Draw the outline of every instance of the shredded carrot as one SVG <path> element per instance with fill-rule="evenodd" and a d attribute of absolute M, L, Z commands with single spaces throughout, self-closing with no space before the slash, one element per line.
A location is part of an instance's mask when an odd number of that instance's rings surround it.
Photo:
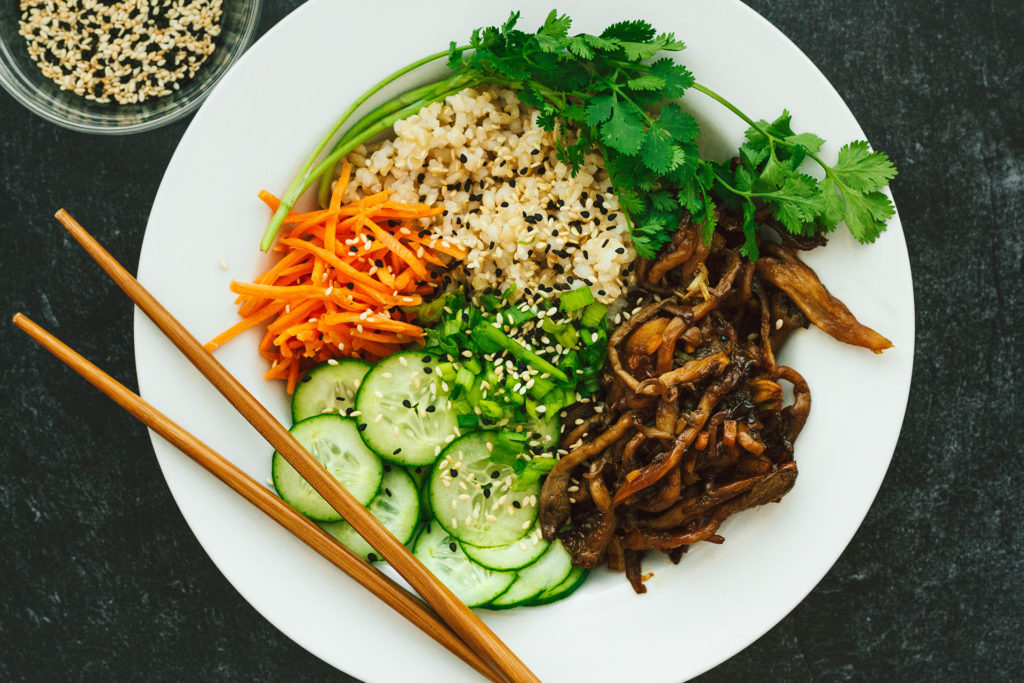
<path fill-rule="evenodd" d="M 386 190 L 343 204 L 351 173 L 351 165 L 345 160 L 326 209 L 289 213 L 284 222 L 289 226 L 272 249 L 281 258 L 251 283 L 232 281 L 229 289 L 236 294 L 241 320 L 206 344 L 211 351 L 246 330 L 265 323 L 267 328 L 257 350 L 272 364 L 264 377 L 285 380 L 290 394 L 304 373 L 315 364 L 337 356 L 354 356 L 373 361 L 415 343 L 422 344 L 425 332 L 397 307 L 417 305 L 442 282 L 435 268 L 446 269 L 453 259 L 465 259 L 466 251 L 462 246 L 423 229 L 424 220 L 443 214 L 444 209 L 423 204 L 406 204 L 390 199 L 393 190 Z M 265 190 L 258 197 L 274 212 L 281 200 Z"/>

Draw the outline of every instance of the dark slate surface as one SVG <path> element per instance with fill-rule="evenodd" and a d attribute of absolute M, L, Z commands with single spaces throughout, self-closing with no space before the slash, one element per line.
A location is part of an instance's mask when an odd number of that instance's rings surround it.
<path fill-rule="evenodd" d="M 894 189 L 909 243 L 917 306 L 917 358 L 907 417 L 892 466 L 866 521 L 841 559 L 807 599 L 758 642 L 705 676 L 705 680 L 1007 679 L 1024 677 L 1023 505 L 1015 487 L 1022 482 L 1021 354 L 1024 161 L 1023 22 L 1018 1 L 755 0 L 752 4 L 796 42 L 839 89 L 877 148 L 888 150 L 902 170 Z M 6 324 L 0 327 L 3 387 L 0 537 L 5 551 L 0 575 L 0 680 L 347 680 L 264 622 L 217 571 L 188 530 L 159 473 L 144 429 Z M 136 264 L 149 207 L 166 164 L 187 123 L 128 138 L 100 138 L 67 132 L 32 116 L 5 94 L 0 95 L 0 232 L 4 240 L 0 313 L 25 311 L 119 377 L 134 385 L 130 305 L 49 218 L 57 207 L 66 206 L 125 264 Z M 291 0 L 269 0 L 261 26 L 265 30 L 298 3 Z"/>

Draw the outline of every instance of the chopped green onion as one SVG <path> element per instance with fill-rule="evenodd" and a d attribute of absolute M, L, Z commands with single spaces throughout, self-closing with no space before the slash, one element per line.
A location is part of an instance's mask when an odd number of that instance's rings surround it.
<path fill-rule="evenodd" d="M 457 423 L 460 428 L 467 429 L 475 428 L 479 426 L 479 421 L 476 415 L 472 413 L 467 414 L 461 414 L 457 415 Z"/>
<path fill-rule="evenodd" d="M 492 311 L 497 311 L 503 306 L 503 300 L 491 293 L 485 293 L 479 297 L 480 302 L 488 309 Z"/>
<path fill-rule="evenodd" d="M 566 312 L 577 310 L 585 307 L 594 302 L 593 294 L 589 287 L 584 286 L 565 292 L 560 295 L 561 309 Z"/>
<path fill-rule="evenodd" d="M 468 390 L 472 385 L 475 378 L 475 374 L 464 366 L 459 368 L 453 381 L 458 385 Z"/>
<path fill-rule="evenodd" d="M 565 349 L 572 349 L 577 346 L 579 339 L 579 335 L 574 327 L 569 325 L 565 325 L 558 331 L 554 333 L 556 339 Z"/>
<path fill-rule="evenodd" d="M 518 342 L 508 337 L 505 333 L 491 325 L 481 325 L 474 329 L 474 336 L 486 340 L 498 348 L 504 348 L 516 357 L 542 373 L 546 372 L 552 376 L 564 382 L 568 381 L 568 377 L 561 370 Z"/>
<path fill-rule="evenodd" d="M 537 399 L 541 399 L 550 391 L 555 388 L 556 385 L 548 379 L 536 378 L 533 385 L 529 391 L 531 396 Z"/>
<path fill-rule="evenodd" d="M 447 381 L 451 381 L 455 380 L 457 373 L 456 369 L 453 363 L 448 362 L 438 363 L 436 370 L 443 380 Z"/>
<path fill-rule="evenodd" d="M 558 333 L 565 326 L 554 322 L 550 317 L 546 317 L 540 322 L 541 329 L 548 333 L 553 335 Z"/>
<path fill-rule="evenodd" d="M 506 324 L 512 327 L 517 327 L 528 320 L 532 319 L 536 317 L 536 313 L 527 307 L 525 311 L 520 307 L 511 307 L 502 312 L 501 314 Z"/>
<path fill-rule="evenodd" d="M 596 301 L 587 306 L 580 321 L 583 326 L 591 328 L 597 328 L 605 321 L 608 308 L 606 305 Z"/>
<path fill-rule="evenodd" d="M 503 416 L 504 412 L 501 406 L 497 402 L 487 399 L 483 399 L 477 404 L 485 416 L 493 420 L 498 420 Z"/>

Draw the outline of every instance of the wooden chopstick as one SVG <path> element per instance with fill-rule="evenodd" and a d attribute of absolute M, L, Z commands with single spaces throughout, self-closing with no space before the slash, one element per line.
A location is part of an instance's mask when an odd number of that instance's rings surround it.
<path fill-rule="evenodd" d="M 244 472 L 140 397 L 27 317 L 18 312 L 12 322 L 48 351 L 135 417 L 185 454 L 388 605 L 418 628 L 490 680 L 498 682 L 506 680 L 496 673 L 417 598 L 342 545 L 317 525 L 299 513 Z"/>
<path fill-rule="evenodd" d="M 439 581 L 293 438 L 285 428 L 168 311 L 81 226 L 62 208 L 55 217 L 114 281 L 220 392 L 298 472 L 413 588 L 468 645 L 512 681 L 540 681 L 525 665 L 490 629 L 445 586 Z"/>

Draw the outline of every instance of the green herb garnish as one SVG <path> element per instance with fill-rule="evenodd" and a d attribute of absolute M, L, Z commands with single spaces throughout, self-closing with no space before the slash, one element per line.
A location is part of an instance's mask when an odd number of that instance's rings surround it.
<path fill-rule="evenodd" d="M 818 154 L 824 141 L 813 133 L 794 133 L 788 111 L 772 122 L 754 120 L 722 96 L 697 81 L 685 66 L 659 54 L 685 49 L 672 33 L 659 33 L 643 20 L 614 23 L 598 35 L 569 33 L 572 19 L 553 10 L 535 34 L 516 29 L 519 13 L 514 11 L 504 25 L 474 30 L 468 45 L 451 44 L 447 53 L 435 53 L 392 74 L 363 94 L 337 121 L 289 187 L 260 244 L 268 250 L 284 218 L 302 192 L 319 179 L 322 204 L 337 164 L 353 148 L 423 107 L 468 87 L 491 83 L 514 89 L 523 103 L 537 107 L 541 126 L 557 133 L 558 156 L 577 172 L 586 154 L 597 148 L 602 154 L 620 204 L 629 221 L 632 240 L 638 254 L 650 260 L 669 240 L 687 211 L 709 241 L 717 224 L 717 205 L 727 205 L 743 217 L 744 256 L 757 259 L 757 210 L 763 206 L 791 234 L 810 235 L 832 231 L 843 220 L 859 242 L 876 240 L 895 209 L 881 191 L 897 173 L 886 154 L 870 150 L 867 141 L 854 141 L 841 148 L 836 163 L 830 166 Z M 696 120 L 675 101 L 693 89 L 719 102 L 750 125 L 736 163 L 722 164 L 700 158 L 695 143 L 700 131 Z M 417 67 L 446 56 L 452 73 L 445 79 L 408 92 L 370 112 L 347 130 L 326 158 L 316 165 L 318 156 L 359 105 L 395 79 Z M 806 159 L 822 168 L 821 180 L 800 171 Z"/>

